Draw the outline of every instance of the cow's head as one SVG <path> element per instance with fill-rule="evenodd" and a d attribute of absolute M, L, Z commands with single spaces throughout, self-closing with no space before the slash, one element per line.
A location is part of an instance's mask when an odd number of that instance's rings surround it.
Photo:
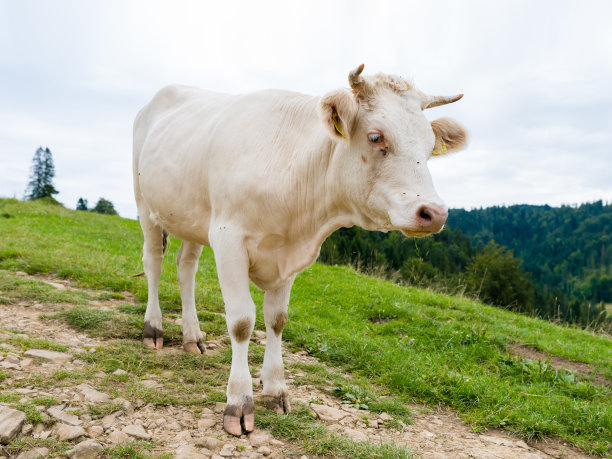
<path fill-rule="evenodd" d="M 466 132 L 460 124 L 450 118 L 441 118 L 429 123 L 423 113 L 424 109 L 457 101 L 463 96 L 435 97 L 425 95 L 401 77 L 389 75 L 362 76 L 363 64 L 349 74 L 351 90 L 346 89 L 330 92 L 320 100 L 319 113 L 330 135 L 337 145 L 341 161 L 343 189 L 360 226 L 374 230 L 400 230 L 408 236 L 421 236 L 440 231 L 446 221 L 448 213 L 447 208 L 435 191 L 427 165 L 428 158 L 457 150 L 466 144 Z"/>

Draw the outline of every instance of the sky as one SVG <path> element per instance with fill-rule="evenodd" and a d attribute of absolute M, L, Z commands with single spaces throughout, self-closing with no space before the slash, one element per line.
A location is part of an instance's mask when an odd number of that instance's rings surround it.
<path fill-rule="evenodd" d="M 460 102 L 425 111 L 429 120 L 448 115 L 460 121 L 469 131 L 469 147 L 458 153 L 429 161 L 436 190 L 449 207 L 472 208 L 522 203 L 560 205 L 612 199 L 612 26 L 612 1 L 307 1 L 175 1 L 86 0 L 22 1 L 0 0 L 0 196 L 23 198 L 34 153 L 40 145 L 53 152 L 59 201 L 73 209 L 81 196 L 92 206 L 101 197 L 111 200 L 123 217 L 136 218 L 131 171 L 131 133 L 134 116 L 160 88 L 171 83 L 182 83 L 227 93 L 243 93 L 269 88 L 289 89 L 318 96 L 347 85 L 348 71 L 365 62 L 365 73 L 392 73 L 411 79 L 420 90 L 433 95 L 466 94 Z"/>

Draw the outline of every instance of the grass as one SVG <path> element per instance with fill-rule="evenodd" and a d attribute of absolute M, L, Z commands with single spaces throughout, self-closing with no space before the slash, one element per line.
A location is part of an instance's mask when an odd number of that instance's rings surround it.
<path fill-rule="evenodd" d="M 314 420 L 310 411 L 307 406 L 297 402 L 289 415 L 280 415 L 268 410 L 257 410 L 256 417 L 256 423 L 258 427 L 269 430 L 275 436 L 279 436 L 292 441 L 305 453 L 327 457 L 376 458 L 394 458 L 401 459 L 414 457 L 405 449 L 391 444 L 375 444 L 367 442 L 356 442 L 331 432 Z"/>
<path fill-rule="evenodd" d="M 612 342 L 609 337 L 524 316 L 459 297 L 446 296 L 426 290 L 408 288 L 356 273 L 352 268 L 314 265 L 299 275 L 294 285 L 284 337 L 295 348 L 303 348 L 339 371 L 350 373 L 361 393 L 341 382 L 338 395 L 350 403 L 366 404 L 370 410 L 391 409 L 411 401 L 452 406 L 475 430 L 502 427 L 526 438 L 559 437 L 594 454 L 612 453 L 612 400 L 610 388 L 595 384 L 588 379 L 553 367 L 548 363 L 514 356 L 506 349 L 510 343 L 519 343 L 556 356 L 589 364 L 593 372 L 612 380 Z M 152 403 L 196 403 L 193 393 L 207 394 L 207 400 L 221 396 L 226 380 L 230 351 L 222 348 L 216 356 L 192 361 L 169 355 L 159 359 L 141 348 L 140 344 L 147 280 L 128 276 L 141 271 L 142 235 L 137 221 L 69 210 L 40 203 L 0 198 L 0 212 L 11 216 L 0 220 L 0 280 L 12 283 L 12 271 L 40 272 L 71 279 L 78 285 L 110 291 L 120 296 L 125 291 L 133 292 L 137 304 L 122 305 L 112 317 L 83 303 L 59 315 L 71 325 L 106 338 L 118 338 L 117 343 L 108 343 L 107 350 L 81 356 L 108 374 L 104 384 L 129 391 L 127 396 L 145 398 Z M 211 250 L 203 250 L 195 283 L 201 328 L 213 337 L 227 334 L 221 315 L 224 309 Z M 166 319 L 181 311 L 174 261 L 180 243 L 171 238 L 160 283 L 160 298 Z M 159 398 L 131 378 L 117 380 L 110 373 L 120 367 L 135 376 L 172 371 L 176 376 L 165 378 L 164 383 L 175 395 Z M 164 339 L 169 345 L 182 343 L 179 326 L 168 320 Z M 14 301 L 19 297 L 0 287 L 0 301 Z M 304 369 L 307 379 L 322 379 L 321 369 Z M 262 350 L 253 346 L 252 364 L 260 365 Z M 270 413 L 262 413 L 257 421 L 282 422 Z M 263 293 L 252 285 L 251 290 L 257 305 L 262 303 Z M 259 305 L 256 328 L 265 329 Z M 379 388 L 368 394 L 359 380 Z M 198 366 L 198 362 L 212 365 L 208 369 Z"/>
<path fill-rule="evenodd" d="M 30 349 L 46 349 L 59 352 L 66 352 L 69 348 L 69 346 L 57 343 L 46 339 L 40 338 L 32 338 L 25 336 L 12 335 L 6 338 L 6 342 L 11 344 L 16 345 L 21 347 L 24 352 Z"/>

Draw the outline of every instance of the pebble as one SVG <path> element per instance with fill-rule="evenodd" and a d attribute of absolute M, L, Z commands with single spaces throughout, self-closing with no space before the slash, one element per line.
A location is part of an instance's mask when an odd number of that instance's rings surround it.
<path fill-rule="evenodd" d="M 80 426 L 72 426 L 65 424 L 61 423 L 57 423 L 55 429 L 56 432 L 59 437 L 60 441 L 68 440 L 72 440 L 82 436 L 86 435 L 85 430 Z"/>
<path fill-rule="evenodd" d="M 233 457 L 233 452 L 225 449 L 222 449 L 219 453 L 220 456 L 223 457 Z"/>
<path fill-rule="evenodd" d="M 24 357 L 25 356 L 33 358 L 37 358 L 56 364 L 61 364 L 69 362 L 72 360 L 72 355 L 63 352 L 59 352 L 45 349 L 30 349 L 24 353 Z"/>
<path fill-rule="evenodd" d="M 95 459 L 102 450 L 103 446 L 99 443 L 92 440 L 87 440 L 78 444 L 73 448 L 67 451 L 66 454 L 69 457 L 73 459 Z"/>
<path fill-rule="evenodd" d="M 186 445 L 177 448 L 174 453 L 174 459 L 205 459 L 209 457 L 209 455 L 204 455 L 193 446 L 191 445 Z"/>
<path fill-rule="evenodd" d="M 192 438 L 191 433 L 188 431 L 182 431 L 174 437 L 174 441 L 181 443 L 191 442 Z"/>
<path fill-rule="evenodd" d="M 208 417 L 206 418 L 202 418 L 198 420 L 198 428 L 202 430 L 205 430 L 215 426 L 218 422 L 214 419 Z"/>
<path fill-rule="evenodd" d="M 47 413 L 56 419 L 62 422 L 74 426 L 82 425 L 82 421 L 75 415 L 70 414 L 65 412 L 57 407 L 52 407 L 47 410 Z"/>
<path fill-rule="evenodd" d="M 271 441 L 271 436 L 264 432 L 257 431 L 252 433 L 248 436 L 249 443 L 255 448 L 267 445 Z"/>
<path fill-rule="evenodd" d="M 38 447 L 32 449 L 28 451 L 23 452 L 17 456 L 17 459 L 30 459 L 45 458 L 49 455 L 49 451 L 47 448 L 43 447 Z"/>
<path fill-rule="evenodd" d="M 128 372 L 122 369 L 118 369 L 113 372 L 113 375 L 121 376 L 122 375 L 127 375 L 128 373 Z"/>
<path fill-rule="evenodd" d="M 349 415 L 349 413 L 336 408 L 330 407 L 325 405 L 311 404 L 311 408 L 317 415 L 321 420 L 328 422 L 337 422 Z"/>
<path fill-rule="evenodd" d="M 224 410 L 226 406 L 226 403 L 220 402 L 216 402 L 215 405 L 214 409 L 215 413 L 222 413 Z"/>
<path fill-rule="evenodd" d="M 94 403 L 104 403 L 110 400 L 110 396 L 97 390 L 87 384 L 81 384 L 76 387 L 81 393 L 83 395 L 84 401 Z"/>
<path fill-rule="evenodd" d="M 5 358 L 6 361 L 16 364 L 18 364 L 20 363 L 20 359 L 19 358 L 16 354 L 12 353 L 9 353 Z"/>
<path fill-rule="evenodd" d="M 125 433 L 121 431 L 117 430 L 116 430 L 112 432 L 111 432 L 108 438 L 109 441 L 114 444 L 122 444 L 131 441 L 131 438 Z"/>
<path fill-rule="evenodd" d="M 151 439 L 151 434 L 146 431 L 141 425 L 132 424 L 127 426 L 122 429 L 122 432 L 130 436 L 138 439 L 145 440 Z"/>
<path fill-rule="evenodd" d="M 103 427 L 98 425 L 95 425 L 89 428 L 89 432 L 90 436 L 95 438 L 100 436 L 103 435 L 104 431 L 104 429 Z"/>
<path fill-rule="evenodd" d="M 257 452 L 265 456 L 269 456 L 272 452 L 270 448 L 266 446 L 262 446 L 257 449 Z"/>
<path fill-rule="evenodd" d="M 0 443 L 8 443 L 11 438 L 20 432 L 26 418 L 25 414 L 21 411 L 12 409 L 8 407 L 0 406 Z"/>
<path fill-rule="evenodd" d="M 211 437 L 203 437 L 199 438 L 195 438 L 195 444 L 198 446 L 202 446 L 208 449 L 212 450 L 216 450 L 222 447 L 223 446 L 223 442 L 215 438 Z"/>

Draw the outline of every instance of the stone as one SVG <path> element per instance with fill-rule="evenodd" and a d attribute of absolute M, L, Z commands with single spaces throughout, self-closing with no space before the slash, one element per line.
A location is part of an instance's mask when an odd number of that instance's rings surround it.
<path fill-rule="evenodd" d="M 191 433 L 188 431 L 182 431 L 174 437 L 173 441 L 181 443 L 186 443 L 191 441 L 192 440 Z"/>
<path fill-rule="evenodd" d="M 132 438 L 130 437 L 125 433 L 121 431 L 117 430 L 115 430 L 109 434 L 108 439 L 111 443 L 116 444 L 123 444 L 132 441 Z"/>
<path fill-rule="evenodd" d="M 148 388 L 155 388 L 160 387 L 160 385 L 157 381 L 149 379 L 145 379 L 147 380 L 141 380 L 140 383 L 141 384 L 145 387 Z"/>
<path fill-rule="evenodd" d="M 174 453 L 174 459 L 207 459 L 210 455 L 205 455 L 201 453 L 198 449 L 191 445 L 186 445 L 177 448 Z"/>
<path fill-rule="evenodd" d="M 109 401 L 110 397 L 106 394 L 99 391 L 87 384 L 81 384 L 76 387 L 81 393 L 83 395 L 84 401 L 94 403 L 104 403 Z"/>
<path fill-rule="evenodd" d="M 272 452 L 272 451 L 269 447 L 265 446 L 262 446 L 257 449 L 257 452 L 263 455 L 264 456 L 269 456 Z"/>
<path fill-rule="evenodd" d="M 48 414 L 54 418 L 62 422 L 74 426 L 82 425 L 82 421 L 76 416 L 65 412 L 57 407 L 52 407 L 47 410 Z"/>
<path fill-rule="evenodd" d="M 320 419 L 327 422 L 337 422 L 350 414 L 339 409 L 323 405 L 312 404 L 311 407 Z"/>
<path fill-rule="evenodd" d="M 2 361 L 1 363 L 0 361 L 0 367 L 11 370 L 21 370 L 21 366 L 19 364 L 11 363 L 6 361 Z"/>
<path fill-rule="evenodd" d="M 283 446 L 284 444 L 285 443 L 281 441 L 273 438 L 273 439 L 270 440 L 270 445 L 279 446 Z"/>
<path fill-rule="evenodd" d="M 195 438 L 195 444 L 198 446 L 204 447 L 210 450 L 216 450 L 222 447 L 223 446 L 223 442 L 215 438 L 211 437 L 203 437 L 199 438 Z"/>
<path fill-rule="evenodd" d="M 13 353 L 10 353 L 5 356 L 5 360 L 12 363 L 17 364 L 21 363 L 20 362 L 19 356 Z"/>
<path fill-rule="evenodd" d="M 25 414 L 21 411 L 12 409 L 12 408 L 0 406 L 0 443 L 8 443 L 13 436 L 20 432 L 26 418 Z"/>
<path fill-rule="evenodd" d="M 219 453 L 220 456 L 223 457 L 233 457 L 233 452 L 225 449 L 222 449 Z"/>
<path fill-rule="evenodd" d="M 257 448 L 269 444 L 271 437 L 270 435 L 264 432 L 257 431 L 252 433 L 247 437 L 252 447 Z"/>
<path fill-rule="evenodd" d="M 363 432 L 359 430 L 349 428 L 345 428 L 344 431 L 345 434 L 355 441 L 359 441 L 363 442 L 368 441 L 368 439 L 367 435 Z"/>
<path fill-rule="evenodd" d="M 116 413 L 112 413 L 103 417 L 101 421 L 102 423 L 102 427 L 105 429 L 103 430 L 107 430 L 111 427 L 116 423 Z"/>
<path fill-rule="evenodd" d="M 55 429 L 58 436 L 61 441 L 66 440 L 72 440 L 82 436 L 86 435 L 85 430 L 80 426 L 73 426 L 61 423 L 57 423 Z"/>
<path fill-rule="evenodd" d="M 89 428 L 89 435 L 94 438 L 96 438 L 104 434 L 104 429 L 103 427 L 98 425 L 95 425 Z"/>
<path fill-rule="evenodd" d="M 220 402 L 216 402 L 215 405 L 214 409 L 215 413 L 222 413 L 224 410 L 226 406 L 226 403 Z"/>
<path fill-rule="evenodd" d="M 66 454 L 69 457 L 73 459 L 95 459 L 102 450 L 103 446 L 99 443 L 92 440 L 87 440 L 78 444 L 73 448 L 67 451 Z"/>
<path fill-rule="evenodd" d="M 23 435 L 27 435 L 31 433 L 33 429 L 33 425 L 31 424 L 24 424 L 21 430 L 21 432 Z"/>
<path fill-rule="evenodd" d="M 215 419 L 208 417 L 204 418 L 202 418 L 198 420 L 198 428 L 202 430 L 208 429 L 213 427 L 218 423 Z"/>
<path fill-rule="evenodd" d="M 122 432 L 132 437 L 143 440 L 147 440 L 151 439 L 151 434 L 146 431 L 142 425 L 131 424 L 127 426 L 122 429 Z"/>
<path fill-rule="evenodd" d="M 37 358 L 56 364 L 61 364 L 69 362 L 72 360 L 72 355 L 62 352 L 53 351 L 45 349 L 30 349 L 24 353 L 25 356 L 33 358 Z"/>
<path fill-rule="evenodd" d="M 128 373 L 128 372 L 122 369 L 118 369 L 113 372 L 113 375 L 121 376 L 122 375 L 127 375 Z"/>
<path fill-rule="evenodd" d="M 32 449 L 28 451 L 22 452 L 18 457 L 17 455 L 17 459 L 32 459 L 45 458 L 49 455 L 49 451 L 47 448 L 43 447 L 38 447 Z"/>
<path fill-rule="evenodd" d="M 131 403 L 127 400 L 123 398 L 119 397 L 112 400 L 113 403 L 119 403 L 121 404 L 124 411 L 129 415 L 133 413 L 134 409 Z"/>

